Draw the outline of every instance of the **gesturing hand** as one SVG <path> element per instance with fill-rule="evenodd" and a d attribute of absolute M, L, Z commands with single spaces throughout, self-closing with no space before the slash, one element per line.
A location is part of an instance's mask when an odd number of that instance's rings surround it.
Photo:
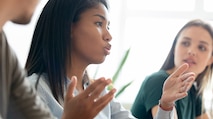
<path fill-rule="evenodd" d="M 77 82 L 77 79 L 74 75 L 71 79 L 72 83 L 69 85 L 67 93 L 65 99 L 64 108 L 64 112 L 62 118 L 63 119 L 93 119 L 109 102 L 113 99 L 115 91 L 117 90 L 113 89 L 110 91 L 105 95 L 101 97 L 100 96 L 101 92 L 105 89 L 105 87 L 111 83 L 111 80 L 106 80 L 105 78 L 101 78 L 97 80 L 93 83 L 85 90 L 83 92 L 76 96 L 73 96 L 73 92 L 76 86 Z"/>
<path fill-rule="evenodd" d="M 185 73 L 189 66 L 186 62 L 185 64 L 181 65 L 177 70 L 170 75 L 164 83 L 162 96 L 160 100 L 161 102 L 161 106 L 167 107 L 168 108 L 172 106 L 173 106 L 175 101 L 180 99 L 183 98 L 188 95 L 187 91 L 190 89 L 195 79 L 195 73 L 191 72 Z"/>

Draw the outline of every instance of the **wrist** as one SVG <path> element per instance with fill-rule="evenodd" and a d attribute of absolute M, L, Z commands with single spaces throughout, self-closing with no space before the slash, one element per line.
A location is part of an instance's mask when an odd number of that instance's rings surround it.
<path fill-rule="evenodd" d="M 172 108 L 176 105 L 173 103 L 169 103 L 159 100 L 159 107 L 164 110 L 166 111 L 170 111 L 174 109 Z"/>

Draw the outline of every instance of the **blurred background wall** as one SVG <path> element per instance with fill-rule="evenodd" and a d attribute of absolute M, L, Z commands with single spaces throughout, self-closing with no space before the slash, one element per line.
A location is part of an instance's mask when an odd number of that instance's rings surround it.
<path fill-rule="evenodd" d="M 126 108 L 130 108 L 132 103 L 133 102 L 142 82 L 146 76 L 156 71 L 160 68 L 168 53 L 173 41 L 175 36 L 181 27 L 187 22 L 192 19 L 202 19 L 207 21 L 213 25 L 213 7 L 210 5 L 213 5 L 213 0 L 110 0 L 110 13 L 111 19 L 110 30 L 113 37 L 111 54 L 107 58 L 103 64 L 97 65 L 92 65 L 88 67 L 89 73 L 92 78 L 98 67 L 98 73 L 96 77 L 104 76 L 109 78 L 112 77 L 119 64 L 122 57 L 125 51 L 129 48 L 131 48 L 129 56 L 123 68 L 118 80 L 114 85 L 118 89 L 129 81 L 134 80 L 134 81 L 117 99 L 124 104 Z M 5 31 L 8 37 L 9 42 L 17 54 L 21 64 L 24 67 L 30 45 L 31 40 L 34 28 L 37 20 L 41 11 L 47 0 L 41 0 L 32 19 L 31 23 L 26 26 L 18 25 L 8 22 L 4 28 Z M 205 94 L 206 104 L 208 109 L 209 102 L 212 98 L 212 88 L 208 88 Z"/>

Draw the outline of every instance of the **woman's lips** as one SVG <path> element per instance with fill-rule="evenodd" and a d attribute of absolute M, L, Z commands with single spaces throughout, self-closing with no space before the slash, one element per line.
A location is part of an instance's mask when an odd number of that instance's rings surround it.
<path fill-rule="evenodd" d="M 196 63 L 194 60 L 190 59 L 185 59 L 184 62 L 189 64 L 191 67 L 191 65 L 195 65 Z"/>
<path fill-rule="evenodd" d="M 105 49 L 105 54 L 108 55 L 110 54 L 110 49 L 105 47 L 104 51 Z"/>
<path fill-rule="evenodd" d="M 111 46 L 110 44 L 108 45 L 104 48 L 106 56 L 107 55 L 109 55 L 110 54 Z"/>

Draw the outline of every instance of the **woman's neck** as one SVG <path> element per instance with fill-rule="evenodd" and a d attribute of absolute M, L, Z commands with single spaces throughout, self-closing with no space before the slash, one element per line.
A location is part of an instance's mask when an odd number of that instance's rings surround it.
<path fill-rule="evenodd" d="M 6 22 L 5 22 L 2 20 L 0 20 L 0 32 L 4 31 L 3 30 L 3 27 Z M 1 19 L 1 15 L 0 17 Z"/>
<path fill-rule="evenodd" d="M 77 84 L 76 88 L 79 92 L 83 91 L 84 87 L 83 89 L 83 77 L 85 73 L 85 70 L 88 65 L 88 63 L 83 60 L 84 59 L 78 57 L 78 55 L 75 55 L 75 52 L 72 52 L 71 60 L 71 64 L 69 65 L 68 65 L 67 69 L 68 73 L 67 73 L 69 78 L 70 78 L 71 80 L 72 76 L 76 76 L 77 78 Z"/>
<path fill-rule="evenodd" d="M 68 76 L 70 80 L 73 76 L 76 76 L 77 78 L 77 83 L 76 88 L 79 92 L 83 91 L 83 77 L 85 72 L 84 69 L 73 68 L 73 69 L 69 71 Z"/>
<path fill-rule="evenodd" d="M 9 13 L 8 15 L 8 12 L 7 8 L 6 10 L 7 6 L 4 6 L 4 3 L 0 5 L 0 32 L 2 32 L 3 28 L 3 27 L 7 21 L 11 20 L 10 15 Z"/>

